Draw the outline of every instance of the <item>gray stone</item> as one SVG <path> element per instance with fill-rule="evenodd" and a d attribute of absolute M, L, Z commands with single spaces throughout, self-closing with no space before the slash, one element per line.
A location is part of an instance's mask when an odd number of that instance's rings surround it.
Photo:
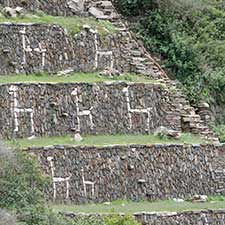
<path fill-rule="evenodd" d="M 72 11 L 73 12 L 79 14 L 81 14 L 84 10 L 84 0 L 71 0 L 67 3 L 68 5 L 68 6 Z"/>
<path fill-rule="evenodd" d="M 99 10 L 95 7 L 91 7 L 88 11 L 90 14 L 92 16 L 98 19 L 106 18 L 105 17 L 105 16 L 103 12 Z"/>
<path fill-rule="evenodd" d="M 83 139 L 80 134 L 81 133 L 75 133 L 74 136 L 74 141 L 79 143 L 79 141 L 80 143 Z"/>

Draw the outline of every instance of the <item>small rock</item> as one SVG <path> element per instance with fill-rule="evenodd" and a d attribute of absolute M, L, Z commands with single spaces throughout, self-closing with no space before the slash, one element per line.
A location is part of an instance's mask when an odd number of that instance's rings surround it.
<path fill-rule="evenodd" d="M 78 132 L 74 134 L 74 138 L 75 142 L 81 142 L 83 139 L 80 134 L 80 132 L 79 134 Z"/>
<path fill-rule="evenodd" d="M 111 205 L 111 202 L 104 202 L 103 205 Z"/>
<path fill-rule="evenodd" d="M 6 8 L 3 8 L 2 12 L 4 16 L 9 17 L 15 18 L 18 17 L 23 16 L 25 15 L 25 11 L 24 8 L 20 7 L 13 8 L 9 7 L 4 7 Z"/>
<path fill-rule="evenodd" d="M 109 68 L 106 68 L 104 71 L 100 72 L 100 75 L 108 77 L 114 77 L 122 75 L 121 74 L 118 70 Z"/>
<path fill-rule="evenodd" d="M 139 183 L 141 184 L 146 183 L 146 180 L 144 179 L 139 179 L 138 182 Z"/>
<path fill-rule="evenodd" d="M 180 139 L 181 135 L 181 133 L 177 131 L 171 129 L 165 128 L 167 127 L 160 126 L 159 129 L 158 127 L 154 133 L 155 136 L 166 137 L 177 139 Z"/>
<path fill-rule="evenodd" d="M 179 203 L 184 202 L 184 199 L 177 198 L 173 198 L 173 202 L 174 201 Z"/>
<path fill-rule="evenodd" d="M 35 135 L 33 135 L 27 138 L 28 140 L 32 140 L 36 138 Z"/>
<path fill-rule="evenodd" d="M 133 170 L 134 169 L 134 165 L 128 165 L 128 170 Z"/>
<path fill-rule="evenodd" d="M 206 195 L 194 195 L 190 200 L 190 201 L 198 203 L 199 202 L 206 202 L 208 198 L 208 196 Z"/>

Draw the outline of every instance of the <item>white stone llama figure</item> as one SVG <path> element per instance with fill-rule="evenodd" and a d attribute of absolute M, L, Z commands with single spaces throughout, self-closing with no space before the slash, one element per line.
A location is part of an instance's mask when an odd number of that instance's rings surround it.
<path fill-rule="evenodd" d="M 91 110 L 92 112 L 93 107 L 89 108 L 91 109 L 85 110 L 80 110 L 79 105 L 79 101 L 78 90 L 76 87 L 71 93 L 72 96 L 74 96 L 75 100 L 77 115 L 77 125 L 78 123 L 77 131 L 80 132 L 81 128 L 81 117 L 87 116 L 89 117 L 89 121 L 90 129 L 93 130 L 94 126 L 92 114 Z"/>
<path fill-rule="evenodd" d="M 131 108 L 130 98 L 129 91 L 129 87 L 124 87 L 122 91 L 124 93 L 125 93 L 127 107 L 128 111 L 129 125 L 129 129 L 132 129 L 133 125 L 132 120 L 132 113 L 146 114 L 147 116 L 147 130 L 149 134 L 150 132 L 150 126 L 151 112 L 152 108 L 150 107 L 145 108 L 141 109 L 135 108 Z"/>
<path fill-rule="evenodd" d="M 85 197 L 87 197 L 87 187 L 88 185 L 91 186 L 91 193 L 93 197 L 95 194 L 94 188 L 95 182 L 90 181 L 86 181 L 84 175 L 84 170 L 82 167 L 81 172 L 83 185 L 84 193 Z"/>
<path fill-rule="evenodd" d="M 56 199 L 57 190 L 56 188 L 56 184 L 59 183 L 64 183 L 62 182 L 66 183 L 66 200 L 70 199 L 69 198 L 69 195 L 70 183 L 69 183 L 72 176 L 73 175 L 71 175 L 67 177 L 55 177 L 55 169 L 53 159 L 55 158 L 51 157 L 47 157 L 47 159 L 50 165 L 51 173 L 53 184 L 53 199 Z"/>
<path fill-rule="evenodd" d="M 9 88 L 9 93 L 12 97 L 11 104 L 11 109 L 13 114 L 14 124 L 14 133 L 17 133 L 19 130 L 19 114 L 24 113 L 29 113 L 30 117 L 31 130 L 30 131 L 30 137 L 27 139 L 33 139 L 35 137 L 34 134 L 34 121 L 33 117 L 34 117 L 33 109 L 31 108 L 26 108 L 20 107 L 18 97 L 18 87 L 14 85 L 11 85 Z"/>
<path fill-rule="evenodd" d="M 110 58 L 110 62 L 109 69 L 112 70 L 114 66 L 113 53 L 112 51 L 104 50 L 100 49 L 98 45 L 98 38 L 97 34 L 98 34 L 96 30 L 90 29 L 90 33 L 91 31 L 94 35 L 94 39 L 95 53 L 95 64 L 94 68 L 97 70 L 99 67 L 99 59 L 101 59 L 103 57 L 108 57 Z"/>
<path fill-rule="evenodd" d="M 24 27 L 20 32 L 20 33 L 22 37 L 22 41 L 23 55 L 23 60 L 22 64 L 25 65 L 27 64 L 26 54 L 28 54 L 32 55 L 32 52 L 36 52 L 40 54 L 41 56 L 41 69 L 44 69 L 45 66 L 46 56 L 47 49 L 43 48 L 42 49 L 42 45 L 43 44 L 39 43 L 37 48 L 33 48 L 32 50 L 29 38 L 26 35 L 26 28 Z"/>

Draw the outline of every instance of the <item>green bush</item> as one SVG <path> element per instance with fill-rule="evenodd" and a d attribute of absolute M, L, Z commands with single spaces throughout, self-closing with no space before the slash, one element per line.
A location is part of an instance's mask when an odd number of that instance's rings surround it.
<path fill-rule="evenodd" d="M 73 220 L 73 224 L 76 225 L 140 225 L 132 216 L 126 215 L 127 216 L 110 215 L 112 216 L 80 216 Z"/>
<path fill-rule="evenodd" d="M 214 126 L 214 131 L 218 136 L 221 142 L 225 143 L 225 125 L 220 125 L 215 127 Z"/>
<path fill-rule="evenodd" d="M 124 216 L 120 216 L 114 215 L 116 216 L 109 216 L 104 218 L 104 224 L 107 225 L 140 225 L 133 217 L 128 215 Z"/>
<path fill-rule="evenodd" d="M 142 13 L 136 24 L 133 24 L 133 29 L 143 41 L 147 49 L 157 57 L 161 59 L 161 65 L 168 73 L 171 78 L 177 79 L 181 82 L 190 102 L 197 103 L 202 100 L 214 104 L 225 105 L 225 72 L 224 68 L 225 62 L 225 46 L 224 42 L 225 34 L 225 12 L 219 0 L 210 1 L 208 0 L 153 0 L 151 6 L 145 5 L 145 14 Z M 123 15 L 136 15 L 141 6 L 137 1 L 129 1 L 137 7 L 135 13 L 131 10 Z M 127 5 L 126 1 L 120 1 Z"/>
<path fill-rule="evenodd" d="M 152 7 L 153 3 L 154 5 L 154 0 L 116 0 L 116 5 L 117 3 L 118 8 L 124 15 L 129 16 L 140 15 L 138 14 L 143 13 L 143 9 L 145 9 L 147 7 Z"/>
<path fill-rule="evenodd" d="M 32 156 L 24 152 L 12 150 L 1 144 L 0 145 L 0 208 L 4 208 L 11 211 L 15 213 L 18 220 L 20 224 L 29 225 L 58 225 L 65 224 L 63 225 L 71 224 L 66 222 L 63 218 L 59 216 L 54 214 L 46 205 L 44 198 L 43 192 L 44 188 L 48 185 L 48 179 L 42 176 L 40 169 L 38 167 L 36 162 Z M 14 219 L 4 214 L 6 219 L 11 221 L 10 225 L 13 224 Z M 1 210 L 0 212 L 0 218 L 1 216 Z"/>

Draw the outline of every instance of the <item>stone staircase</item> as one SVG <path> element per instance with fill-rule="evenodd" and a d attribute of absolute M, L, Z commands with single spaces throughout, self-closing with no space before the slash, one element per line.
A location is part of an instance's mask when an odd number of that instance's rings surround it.
<path fill-rule="evenodd" d="M 138 40 L 132 32 L 128 30 L 128 27 L 116 10 L 114 6 L 112 1 L 102 0 L 101 1 L 97 0 L 87 0 L 83 1 L 84 7 L 84 15 L 90 14 L 98 19 L 103 20 L 108 20 L 118 29 L 118 33 L 111 35 L 115 36 L 115 40 L 121 39 L 121 56 L 128 66 L 129 67 L 126 71 L 128 70 L 134 73 L 143 75 L 149 78 L 157 81 L 166 86 L 167 90 L 171 91 L 171 98 L 175 98 L 178 105 L 179 103 L 178 109 L 174 109 L 174 111 L 180 110 L 182 123 L 182 130 L 186 132 L 191 132 L 191 133 L 200 135 L 208 140 L 218 142 L 218 140 L 209 129 L 207 123 L 201 118 L 206 117 L 205 113 L 202 117 L 197 114 L 197 109 L 191 107 L 189 103 L 185 100 L 185 96 L 181 92 L 177 86 L 176 82 L 169 79 L 166 73 L 162 69 L 158 63 L 154 60 L 144 47 L 142 42 Z M 12 0 L 11 4 L 15 6 L 18 2 Z M 68 63 L 72 69 L 71 64 L 68 59 L 63 61 Z M 173 118 L 173 115 L 171 115 L 171 121 L 179 119 L 177 118 Z M 6 4 L 3 0 L 0 4 Z M 76 55 L 73 52 L 69 55 Z M 71 58 L 73 61 L 78 59 Z M 65 5 L 69 4 L 67 0 Z M 67 36 L 64 40 L 68 40 Z M 38 0 L 35 3 L 37 6 Z M 108 51 L 108 53 L 113 54 L 113 53 Z M 67 53 L 64 58 L 67 58 Z M 67 70 L 71 72 L 71 69 Z"/>
<path fill-rule="evenodd" d="M 194 107 L 190 106 L 189 102 L 185 98 L 177 86 L 177 82 L 170 80 L 167 75 L 162 69 L 159 64 L 155 61 L 147 51 L 144 46 L 142 42 L 138 40 L 132 32 L 128 30 L 126 22 L 123 22 L 120 15 L 117 12 L 111 1 L 103 1 L 97 1 L 92 4 L 100 10 L 105 15 L 104 19 L 111 21 L 115 27 L 117 27 L 120 33 L 128 41 L 124 45 L 124 53 L 130 62 L 131 71 L 138 74 L 144 75 L 152 79 L 159 80 L 163 84 L 164 84 L 170 89 L 176 90 L 174 97 L 177 99 L 178 103 L 182 105 L 182 121 L 183 125 L 182 130 L 188 132 L 195 134 L 214 142 L 218 142 L 218 138 L 214 136 L 213 132 L 209 130 L 208 124 L 206 124 L 196 112 L 197 111 Z"/>

